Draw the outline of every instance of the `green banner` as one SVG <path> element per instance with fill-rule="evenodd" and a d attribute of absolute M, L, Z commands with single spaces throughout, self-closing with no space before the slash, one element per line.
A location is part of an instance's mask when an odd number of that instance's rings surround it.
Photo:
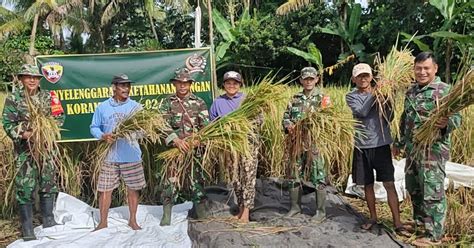
<path fill-rule="evenodd" d="M 89 130 L 89 126 L 96 107 L 101 102 L 112 96 L 111 81 L 113 76 L 124 72 L 133 82 L 130 94 L 131 98 L 142 103 L 145 108 L 158 108 L 161 99 L 170 94 L 175 93 L 175 89 L 169 81 L 177 69 L 185 67 L 191 71 L 196 82 L 192 84 L 191 90 L 200 97 L 210 106 L 213 98 L 213 85 L 211 78 L 211 53 L 210 48 L 169 50 L 149 52 L 106 54 L 83 55 L 37 56 L 37 63 L 44 77 L 41 82 L 41 89 L 53 91 L 60 100 L 66 116 L 66 120 L 63 126 L 62 141 L 78 141 L 93 140 Z"/>

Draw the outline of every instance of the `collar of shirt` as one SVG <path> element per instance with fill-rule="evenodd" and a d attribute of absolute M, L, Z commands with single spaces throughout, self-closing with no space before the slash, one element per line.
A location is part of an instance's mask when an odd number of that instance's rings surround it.
<path fill-rule="evenodd" d="M 115 107 L 125 104 L 129 101 L 130 98 L 127 98 L 125 101 L 121 102 L 116 101 L 112 96 L 111 98 L 110 96 L 109 101 L 111 105 L 111 106 Z"/>
<path fill-rule="evenodd" d="M 20 97 L 22 98 L 26 97 L 26 91 L 23 86 L 22 86 L 18 88 L 17 93 L 13 93 L 15 94 L 19 94 L 17 95 L 15 95 Z M 30 97 L 35 98 L 37 98 L 40 94 L 42 92 L 39 86 L 36 93 L 36 94 L 30 96 Z"/>
<path fill-rule="evenodd" d="M 191 91 L 187 96 L 182 99 L 180 98 L 175 94 L 170 97 L 170 100 L 177 100 L 186 101 L 190 99 L 193 100 L 197 100 L 197 96 L 195 96 Z"/>
<path fill-rule="evenodd" d="M 436 89 L 438 85 L 441 81 L 440 77 L 436 76 L 433 81 L 426 85 L 421 88 L 420 87 L 418 83 L 417 82 L 415 86 L 416 92 L 420 92 L 428 90 L 429 88 Z"/>

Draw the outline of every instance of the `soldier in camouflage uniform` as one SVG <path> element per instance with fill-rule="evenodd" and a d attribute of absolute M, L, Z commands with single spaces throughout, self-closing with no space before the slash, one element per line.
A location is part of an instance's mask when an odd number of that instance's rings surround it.
<path fill-rule="evenodd" d="M 186 138 L 197 132 L 209 123 L 209 116 L 206 104 L 203 100 L 195 95 L 190 91 L 190 87 L 194 80 L 188 70 L 184 68 L 176 71 L 176 76 L 170 80 L 176 89 L 176 93 L 164 99 L 160 106 L 160 110 L 167 120 L 171 128 L 165 140 L 166 145 L 170 145 L 177 148 L 185 154 L 193 146 L 187 142 Z M 204 173 L 199 166 L 200 158 L 193 158 L 198 165 L 193 166 L 193 171 L 186 173 L 192 173 L 193 181 L 191 187 L 193 194 L 193 201 L 198 217 L 202 216 L 202 205 L 200 203 L 204 196 L 202 184 L 204 177 Z M 166 181 L 162 197 L 164 206 L 163 205 L 164 213 L 160 225 L 170 225 L 172 206 L 175 194 L 174 183 L 175 178 L 165 178 Z"/>
<path fill-rule="evenodd" d="M 303 146 L 305 151 L 297 160 L 295 165 L 291 160 L 289 166 L 292 171 L 290 176 L 295 179 L 290 185 L 291 208 L 286 216 L 293 216 L 301 212 L 301 179 L 305 178 L 304 171 L 307 166 L 311 166 L 311 174 L 309 178 L 316 188 L 316 214 L 312 219 L 316 221 L 322 221 L 325 217 L 325 205 L 326 193 L 324 189 L 326 175 L 324 169 L 324 161 L 319 155 L 318 151 L 315 146 L 315 141 L 305 139 Z M 285 131 L 292 135 L 294 131 L 295 123 L 302 118 L 305 112 L 312 111 L 325 106 L 329 104 L 329 97 L 322 94 L 321 87 L 315 85 L 319 82 L 318 71 L 312 67 L 306 67 L 301 70 L 300 82 L 303 87 L 303 91 L 294 95 L 284 115 L 283 124 Z"/>
<path fill-rule="evenodd" d="M 450 133 L 460 125 L 461 119 L 459 113 L 449 117 L 444 117 L 435 125 L 438 129 L 433 132 L 439 132 L 440 137 L 432 146 L 422 150 L 416 150 L 413 137 L 418 128 L 424 123 L 435 110 L 440 99 L 447 95 L 450 90 L 450 85 L 443 83 L 436 75 L 438 66 L 432 53 L 422 52 L 415 59 L 415 78 L 417 82 L 407 91 L 404 104 L 404 110 L 402 114 L 400 128 L 400 139 L 394 148 L 394 154 L 398 155 L 400 147 L 405 150 L 406 158 L 405 177 L 407 189 L 411 197 L 413 209 L 413 217 L 416 225 L 425 224 L 425 237 L 416 240 L 413 244 L 417 246 L 426 246 L 439 244 L 444 232 L 444 226 L 447 204 L 444 191 L 445 165 L 449 158 L 450 142 Z"/>
<path fill-rule="evenodd" d="M 56 172 L 54 167 L 53 158 L 41 158 L 41 165 L 34 159 L 29 148 L 31 143 L 32 129 L 32 123 L 29 122 L 29 105 L 31 105 L 42 110 L 45 115 L 53 115 L 58 121 L 58 125 L 62 125 L 64 118 L 62 108 L 58 100 L 55 95 L 47 91 L 40 90 L 39 84 L 42 77 L 37 66 L 28 65 L 24 65 L 18 75 L 21 84 L 18 90 L 17 90 L 6 99 L 3 114 L 3 126 L 7 134 L 13 140 L 17 173 L 15 179 L 15 184 L 16 190 L 15 194 L 19 207 L 19 211 L 22 228 L 22 233 L 24 241 L 36 239 L 33 229 L 32 217 L 33 215 L 33 195 L 36 188 L 39 184 L 40 203 L 41 207 L 43 228 L 50 227 L 56 225 L 53 214 L 54 197 L 58 190 L 56 183 Z M 30 100 L 33 104 L 28 104 Z"/>

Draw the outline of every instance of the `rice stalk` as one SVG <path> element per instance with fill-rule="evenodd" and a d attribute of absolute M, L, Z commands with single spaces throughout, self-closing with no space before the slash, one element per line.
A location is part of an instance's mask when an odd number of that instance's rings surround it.
<path fill-rule="evenodd" d="M 30 97 L 25 97 L 29 113 L 29 129 L 31 129 L 32 135 L 27 139 L 30 154 L 35 161 L 39 171 L 42 172 L 44 163 L 51 163 L 57 171 L 61 170 L 63 166 L 62 159 L 58 156 L 60 152 L 57 142 L 60 138 L 60 128 L 56 119 L 37 106 Z"/>
<path fill-rule="evenodd" d="M 462 164 L 474 166 L 474 105 L 472 105 L 461 111 L 462 121 L 461 126 L 453 131 L 451 138 L 452 140 L 450 152 L 451 161 Z"/>
<path fill-rule="evenodd" d="M 169 128 L 168 124 L 160 113 L 156 110 L 140 109 L 132 110 L 132 113 L 116 125 L 112 133 L 115 140 L 119 139 L 123 139 L 129 142 L 132 142 L 140 137 L 141 143 L 154 143 L 161 144 L 161 138 L 164 137 L 165 133 Z M 97 183 L 101 168 L 105 161 L 114 143 L 110 144 L 106 142 L 99 142 L 92 155 L 93 156 L 90 160 L 92 161 L 92 180 L 93 188 L 95 188 Z"/>
<path fill-rule="evenodd" d="M 163 160 L 162 174 L 175 183 L 178 189 L 186 188 L 190 183 L 190 172 L 194 166 L 200 166 L 210 181 L 216 181 L 212 177 L 217 154 L 225 153 L 236 154 L 239 156 L 251 156 L 249 140 L 255 140 L 256 130 L 256 124 L 262 123 L 263 113 L 278 113 L 280 106 L 287 101 L 286 97 L 287 87 L 281 83 L 284 79 L 273 84 L 274 78 L 266 75 L 257 86 L 248 89 L 248 93 L 238 109 L 220 118 L 197 132 L 186 138 L 186 140 L 191 147 L 187 153 L 183 154 L 177 148 L 173 148 L 158 155 L 158 159 Z"/>
<path fill-rule="evenodd" d="M 335 140 L 339 149 L 337 157 L 337 160 L 329 161 L 325 163 L 330 167 L 328 173 L 329 179 L 333 185 L 339 188 L 343 188 L 349 175 L 351 172 L 353 150 L 354 148 L 354 137 L 356 130 L 356 125 L 351 135 L 342 136 Z M 332 107 L 335 111 L 345 119 L 353 118 L 351 109 L 347 105 L 345 99 L 345 95 L 350 91 L 350 87 L 327 87 L 323 89 L 325 93 L 330 96 Z"/>
<path fill-rule="evenodd" d="M 458 245 L 465 244 L 472 244 L 474 240 L 474 189 L 470 188 L 460 187 L 454 191 L 452 184 L 446 192 L 447 203 L 448 207 L 447 212 L 445 226 L 446 226 L 445 235 L 453 240 L 456 240 Z"/>
<path fill-rule="evenodd" d="M 287 135 L 287 144 L 289 144 L 289 155 L 290 161 L 289 166 L 295 164 L 297 160 L 304 152 L 309 151 L 315 147 L 318 151 L 318 156 L 324 159 L 326 167 L 329 167 L 329 164 L 341 165 L 347 162 L 346 157 L 340 157 L 348 151 L 347 147 L 352 148 L 355 130 L 355 126 L 358 122 L 352 118 L 332 107 L 318 109 L 315 111 L 307 111 L 302 118 L 296 122 L 293 134 Z M 340 147 L 340 140 L 347 142 L 347 146 Z M 310 166 L 306 166 L 307 173 L 304 175 L 311 175 Z M 287 168 L 287 174 L 293 168 Z M 304 179 L 309 181 L 309 177 Z M 327 168 L 327 171 L 332 168 Z"/>
<path fill-rule="evenodd" d="M 400 99 L 403 99 L 405 93 L 414 81 L 414 74 L 413 70 L 414 62 L 414 58 L 411 51 L 406 47 L 399 51 L 394 44 L 391 50 L 383 60 L 380 56 L 377 56 L 375 60 L 375 70 L 377 73 L 376 79 L 377 85 L 372 92 L 375 97 L 375 103 L 381 111 L 379 111 L 381 123 L 384 119 L 390 124 L 390 119 L 383 106 L 388 102 L 392 104 Z M 394 136 L 399 136 L 399 125 L 392 125 L 392 130 L 396 135 Z M 399 106 L 396 103 L 395 107 Z"/>
<path fill-rule="evenodd" d="M 429 117 L 414 134 L 414 138 L 416 149 L 421 151 L 432 146 L 431 145 L 438 140 L 440 136 L 440 132 L 432 132 L 437 129 L 435 126 L 438 121 L 443 117 L 448 117 L 453 115 L 468 107 L 474 103 L 474 70 L 469 70 L 452 88 L 448 95 L 447 95 L 437 102 L 437 107 L 434 112 Z"/>
<path fill-rule="evenodd" d="M 282 96 L 281 100 L 275 103 L 275 108 L 269 111 L 263 112 L 263 122 L 258 130 L 258 137 L 261 143 L 259 154 L 259 175 L 263 175 L 267 177 L 280 177 L 284 176 L 284 164 L 286 147 L 285 146 L 285 136 L 282 124 L 282 119 L 288 103 L 294 94 L 296 87 L 288 87 L 288 89 Z"/>

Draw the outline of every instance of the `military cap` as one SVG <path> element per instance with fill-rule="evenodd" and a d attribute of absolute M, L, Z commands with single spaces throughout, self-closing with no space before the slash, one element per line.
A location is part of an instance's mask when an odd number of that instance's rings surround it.
<path fill-rule="evenodd" d="M 39 77 L 43 77 L 43 76 L 40 72 L 39 68 L 37 66 L 28 64 L 23 64 L 21 68 L 19 73 L 16 75 L 20 76 L 25 75 Z"/>
<path fill-rule="evenodd" d="M 313 67 L 306 67 L 301 70 L 301 76 L 299 76 L 303 79 L 310 78 L 314 78 L 318 77 L 318 71 Z"/>
<path fill-rule="evenodd" d="M 193 79 L 191 74 L 187 68 L 180 68 L 175 71 L 175 77 L 170 80 L 170 82 L 176 81 L 187 82 L 195 82 L 195 80 Z"/>
<path fill-rule="evenodd" d="M 130 80 L 127 75 L 122 73 L 122 74 L 117 75 L 113 76 L 112 82 L 111 82 L 112 84 L 127 83 L 132 83 L 134 82 Z"/>

